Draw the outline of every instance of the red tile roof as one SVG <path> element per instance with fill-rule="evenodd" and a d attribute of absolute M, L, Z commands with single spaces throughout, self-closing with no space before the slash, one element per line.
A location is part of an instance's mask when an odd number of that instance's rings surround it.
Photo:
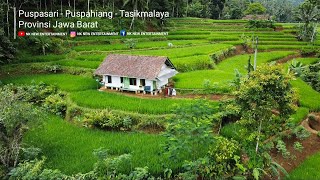
<path fill-rule="evenodd" d="M 160 72 L 163 65 L 166 64 L 170 67 L 175 68 L 167 57 L 161 56 L 146 56 L 132 55 L 110 54 L 106 58 L 103 62 L 98 68 L 95 72 L 95 74 L 100 75 L 112 75 L 124 77 L 130 77 L 146 79 L 155 79 Z"/>

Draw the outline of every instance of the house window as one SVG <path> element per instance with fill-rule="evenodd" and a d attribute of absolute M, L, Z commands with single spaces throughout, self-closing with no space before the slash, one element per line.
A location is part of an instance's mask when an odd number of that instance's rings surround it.
<path fill-rule="evenodd" d="M 107 83 L 112 83 L 112 77 L 111 76 L 107 76 Z"/>
<path fill-rule="evenodd" d="M 136 78 L 132 78 L 128 79 L 130 80 L 130 85 L 132 85 L 136 86 L 137 82 L 136 83 Z"/>
<path fill-rule="evenodd" d="M 123 83 L 123 79 L 125 78 L 121 77 L 120 78 L 120 82 Z"/>
<path fill-rule="evenodd" d="M 140 86 L 145 86 L 145 79 L 140 79 Z"/>

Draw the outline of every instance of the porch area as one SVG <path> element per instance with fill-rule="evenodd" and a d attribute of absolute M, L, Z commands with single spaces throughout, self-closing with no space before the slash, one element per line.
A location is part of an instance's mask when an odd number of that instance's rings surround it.
<path fill-rule="evenodd" d="M 99 90 L 104 91 L 108 90 L 124 92 L 134 92 L 136 94 L 144 94 L 144 95 L 148 94 L 153 95 L 157 95 L 162 93 L 162 89 L 152 90 L 151 92 L 150 88 L 151 90 L 150 86 L 149 89 L 147 86 L 143 87 L 130 87 L 128 88 L 120 87 L 104 86 L 99 89 Z"/>

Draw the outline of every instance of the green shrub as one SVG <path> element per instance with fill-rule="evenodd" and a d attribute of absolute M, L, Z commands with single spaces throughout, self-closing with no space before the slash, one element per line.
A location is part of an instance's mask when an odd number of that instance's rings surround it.
<path fill-rule="evenodd" d="M 64 73 L 65 73 L 73 75 L 82 75 L 87 77 L 91 77 L 93 73 L 93 70 L 91 69 L 82 68 L 71 66 L 73 67 L 67 67 L 69 68 L 64 67 L 64 71 L 63 69 Z"/>
<path fill-rule="evenodd" d="M 12 169 L 9 174 L 11 180 L 12 179 L 62 179 L 66 178 L 66 175 L 63 174 L 58 170 L 44 169 L 45 158 L 41 159 L 43 160 L 37 160 L 28 161 L 20 163 L 19 164 L 16 168 Z"/>
<path fill-rule="evenodd" d="M 249 20 L 248 24 L 248 28 L 252 29 L 257 28 L 275 28 L 275 26 L 274 21 L 270 20 Z"/>
<path fill-rule="evenodd" d="M 216 63 L 214 64 L 217 64 L 226 58 L 230 56 L 234 55 L 234 54 L 236 50 L 236 48 L 234 47 L 232 47 L 225 50 L 222 50 L 210 55 L 211 59 Z"/>
<path fill-rule="evenodd" d="M 300 125 L 293 129 L 293 133 L 295 134 L 297 138 L 302 140 L 307 138 L 312 134 L 302 126 Z"/>
<path fill-rule="evenodd" d="M 51 113 L 64 117 L 66 113 L 67 108 L 67 104 L 65 99 L 65 95 L 61 93 L 57 93 L 59 94 L 53 94 L 48 96 L 44 101 L 42 107 L 43 105 L 44 109 Z"/>
<path fill-rule="evenodd" d="M 13 86 L 12 84 L 11 89 L 16 92 L 17 92 L 18 95 L 20 100 L 23 101 L 40 105 L 41 104 L 42 104 L 47 97 L 58 92 L 58 90 L 56 86 L 54 86 L 48 85 L 42 82 L 41 82 L 37 84 L 34 82 L 32 82 L 31 85 L 27 85 Z"/>
<path fill-rule="evenodd" d="M 208 101 L 204 100 L 198 100 L 192 103 L 185 105 L 178 105 L 174 108 L 174 112 L 173 112 L 176 116 L 168 119 L 168 125 L 165 131 L 162 135 L 167 138 L 163 147 L 164 153 L 168 155 L 171 160 L 177 163 L 184 161 L 194 161 L 201 157 L 203 157 L 209 149 L 209 145 L 214 141 L 214 135 L 212 132 L 212 126 L 217 123 L 217 121 L 213 122 L 212 119 L 213 114 L 217 113 L 217 108 Z"/>
<path fill-rule="evenodd" d="M 214 94 L 212 93 L 219 94 L 223 94 L 230 93 L 231 91 L 231 89 L 229 85 L 225 85 L 217 83 L 218 82 L 211 83 L 211 81 L 206 79 L 205 81 L 204 79 L 203 88 L 203 93 L 208 94 Z"/>
<path fill-rule="evenodd" d="M 319 48 L 312 46 L 308 46 L 310 47 L 305 47 L 301 49 L 301 55 L 304 57 L 313 56 L 317 54 L 318 52 L 319 54 Z"/>
<path fill-rule="evenodd" d="M 299 41 L 303 41 L 310 42 L 315 41 L 317 38 L 317 34 L 318 34 L 316 30 L 315 32 L 316 25 L 317 27 L 316 23 L 305 23 L 305 24 L 301 26 L 299 25 L 297 33 L 297 38 Z"/>
<path fill-rule="evenodd" d="M 304 148 L 300 142 L 294 142 L 294 149 L 300 152 L 302 152 L 303 148 Z"/>
<path fill-rule="evenodd" d="M 7 174 L 4 167 L 1 165 L 0 166 L 0 179 L 5 179 L 5 178 Z"/>
<path fill-rule="evenodd" d="M 239 145 L 237 141 L 231 140 L 226 139 L 228 138 L 219 137 L 215 139 L 214 145 L 211 146 L 208 153 L 210 158 L 211 158 L 217 163 L 217 170 L 223 172 L 229 172 L 228 169 L 224 169 L 228 166 L 226 166 L 220 163 L 226 162 L 230 160 L 233 160 L 234 155 L 235 155 L 239 153 Z"/>
<path fill-rule="evenodd" d="M 247 170 L 244 166 L 240 161 L 239 145 L 236 141 L 227 139 L 223 137 L 216 137 L 213 144 L 210 145 L 210 149 L 208 150 L 208 154 L 204 158 L 200 158 L 194 161 L 186 161 L 183 167 L 187 170 L 183 173 L 179 173 L 179 177 L 183 179 L 199 179 L 200 177 L 203 179 L 223 179 L 227 176 L 232 176 L 236 175 L 236 173 L 240 172 L 244 172 Z"/>
<path fill-rule="evenodd" d="M 312 65 L 310 65 L 303 69 L 302 77 L 301 78 L 310 85 L 311 85 L 313 89 L 319 92 L 320 92 L 320 72 L 319 74 L 320 68 L 320 62 Z"/>
<path fill-rule="evenodd" d="M 308 120 L 311 121 L 316 121 L 316 116 L 314 114 L 310 114 L 308 117 Z"/>
<path fill-rule="evenodd" d="M 72 104 L 71 106 L 70 104 L 67 108 L 66 115 L 66 119 L 68 120 L 72 120 L 76 117 L 81 116 L 83 114 L 83 110 L 77 106 Z"/>
<path fill-rule="evenodd" d="M 93 126 L 98 128 L 107 130 L 126 131 L 130 131 L 131 129 L 140 130 L 152 130 L 157 132 L 162 131 L 165 129 L 166 120 L 162 117 L 155 116 L 149 115 L 151 116 L 145 115 L 138 115 L 127 113 L 121 113 L 104 110 L 98 111 L 100 110 L 92 110 L 84 113 L 84 122 L 85 126 Z"/>
<path fill-rule="evenodd" d="M 239 132 L 243 128 L 240 124 L 236 123 L 230 123 L 228 124 L 223 126 L 220 133 L 221 133 L 221 135 L 225 137 L 230 138 L 237 140 L 241 140 L 242 139 Z"/>
<path fill-rule="evenodd" d="M 273 141 L 268 141 L 268 142 L 264 144 L 264 148 L 268 151 L 271 151 L 274 147 L 275 149 L 275 145 Z"/>
<path fill-rule="evenodd" d="M 290 152 L 288 151 L 287 150 L 286 145 L 282 140 L 278 140 L 276 146 L 276 147 L 279 153 L 280 152 L 284 158 L 288 158 L 290 156 Z"/>
<path fill-rule="evenodd" d="M 165 130 L 166 124 L 166 120 L 162 118 L 162 119 L 153 118 L 150 118 L 146 119 L 141 119 L 141 121 L 137 124 L 136 128 L 138 129 L 145 130 L 149 129 L 158 131 L 162 131 Z"/>
<path fill-rule="evenodd" d="M 62 71 L 62 67 L 59 65 L 48 65 L 46 66 L 45 67 L 45 71 L 49 72 L 50 73 L 57 73 Z"/>
<path fill-rule="evenodd" d="M 39 148 L 30 147 L 26 148 L 22 148 L 22 154 L 23 160 L 33 160 L 37 158 L 38 158 L 41 153 L 41 149 Z"/>
<path fill-rule="evenodd" d="M 128 123 L 127 119 L 125 119 L 126 121 L 125 126 L 124 123 L 123 118 L 110 112 L 106 111 L 92 111 L 91 113 L 87 113 L 85 114 L 84 123 L 89 125 L 90 126 L 98 127 L 99 128 L 109 130 L 116 130 L 118 131 L 122 129 L 124 130 L 128 130 L 126 129 L 129 125 L 129 129 L 131 129 L 131 124 L 128 125 Z"/>

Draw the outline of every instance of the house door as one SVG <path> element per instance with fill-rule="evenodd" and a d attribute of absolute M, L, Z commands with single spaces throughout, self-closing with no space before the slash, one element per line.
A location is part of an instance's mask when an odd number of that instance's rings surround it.
<path fill-rule="evenodd" d="M 156 81 L 153 81 L 153 90 L 156 90 L 157 88 Z"/>
<path fill-rule="evenodd" d="M 124 89 L 129 89 L 130 82 L 128 77 L 124 77 L 123 80 L 124 85 Z"/>

